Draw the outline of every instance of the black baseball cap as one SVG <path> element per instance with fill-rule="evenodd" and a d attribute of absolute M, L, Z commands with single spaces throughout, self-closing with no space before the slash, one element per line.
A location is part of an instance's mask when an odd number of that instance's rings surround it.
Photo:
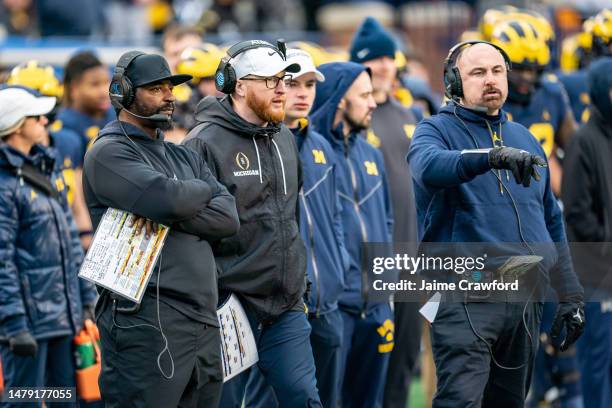
<path fill-rule="evenodd" d="M 155 54 L 143 54 L 138 56 L 130 63 L 124 74 L 130 79 L 134 87 L 138 87 L 165 80 L 169 80 L 175 86 L 186 82 L 192 79 L 191 75 L 182 74 L 172 75 L 168 63 L 162 56 Z"/>

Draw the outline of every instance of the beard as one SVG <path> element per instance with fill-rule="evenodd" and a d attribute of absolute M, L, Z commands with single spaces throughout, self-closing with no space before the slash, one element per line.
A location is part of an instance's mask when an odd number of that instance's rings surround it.
<path fill-rule="evenodd" d="M 277 109 L 272 106 L 272 99 L 268 100 L 261 98 L 252 90 L 248 88 L 246 95 L 246 105 L 262 120 L 271 123 L 279 123 L 283 121 L 285 117 L 285 98 L 283 97 L 282 109 Z"/>
<path fill-rule="evenodd" d="M 347 123 L 349 127 L 351 132 L 360 132 L 364 130 L 368 129 L 371 121 L 368 116 L 372 111 L 368 111 L 361 119 L 355 117 L 350 114 L 351 106 L 350 102 L 347 99 L 347 105 L 345 110 L 343 113 L 343 120 Z"/>
<path fill-rule="evenodd" d="M 146 106 L 139 101 L 135 100 L 132 105 L 130 111 L 140 116 L 145 117 L 160 114 L 166 115 L 166 113 L 161 111 L 166 111 L 171 108 L 173 113 L 175 108 L 175 103 L 168 103 L 161 106 L 155 108 Z M 173 115 L 167 115 L 169 116 L 168 120 L 164 121 L 159 121 L 147 119 L 140 119 L 144 122 L 143 126 L 151 128 L 158 128 L 164 131 L 169 130 L 173 128 L 171 117 Z"/>

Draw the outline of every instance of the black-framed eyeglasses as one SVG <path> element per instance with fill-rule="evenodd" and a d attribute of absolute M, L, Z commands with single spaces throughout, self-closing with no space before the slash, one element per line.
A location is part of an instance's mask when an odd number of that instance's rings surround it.
<path fill-rule="evenodd" d="M 269 89 L 275 89 L 278 85 L 280 81 L 287 82 L 287 81 L 291 81 L 293 77 L 289 74 L 287 74 L 281 77 L 274 76 L 268 77 L 260 77 L 242 78 L 242 80 L 265 81 L 266 87 Z"/>
<path fill-rule="evenodd" d="M 38 121 L 40 120 L 42 115 L 33 115 L 31 116 L 27 116 L 27 118 L 30 118 L 36 120 L 34 121 Z"/>

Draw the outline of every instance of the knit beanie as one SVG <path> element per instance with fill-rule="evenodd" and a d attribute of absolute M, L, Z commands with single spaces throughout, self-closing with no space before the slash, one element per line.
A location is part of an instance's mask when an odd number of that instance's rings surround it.
<path fill-rule="evenodd" d="M 384 56 L 394 58 L 397 47 L 395 40 L 387 30 L 375 19 L 371 17 L 367 17 L 353 37 L 350 49 L 350 60 L 354 62 L 361 63 Z"/>

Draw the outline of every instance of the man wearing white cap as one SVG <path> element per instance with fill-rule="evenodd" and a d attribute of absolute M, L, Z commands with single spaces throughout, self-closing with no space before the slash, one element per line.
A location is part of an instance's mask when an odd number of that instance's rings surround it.
<path fill-rule="evenodd" d="M 309 338 L 310 332 L 303 296 L 306 290 L 306 254 L 304 244 L 299 234 L 298 202 L 302 179 L 297 147 L 294 137 L 284 124 L 288 74 L 300 72 L 300 66 L 287 60 L 283 43 L 279 41 L 278 46 L 262 41 L 243 41 L 231 47 L 219 65 L 215 76 L 216 88 L 227 95 L 222 98 L 206 97 L 198 105 L 195 118 L 199 123 L 187 137 L 185 143 L 205 158 L 213 174 L 235 196 L 241 227 L 235 236 L 218 241 L 213 247 L 219 271 L 219 295 L 235 293 L 244 306 L 254 333 L 259 355 L 258 368 L 272 387 L 281 407 L 321 407 L 315 376 L 315 367 Z M 246 371 L 224 384 L 220 407 L 241 407 L 248 375 Z"/>
<path fill-rule="evenodd" d="M 312 329 L 310 337 L 315 362 L 317 383 L 322 404 L 326 408 L 336 408 L 338 404 L 338 385 L 341 365 L 342 317 L 338 308 L 338 299 L 344 288 L 344 272 L 347 267 L 348 255 L 344 246 L 340 203 L 337 193 L 337 177 L 335 160 L 332 148 L 328 141 L 308 124 L 308 115 L 315 99 L 317 81 L 322 82 L 326 78 L 315 67 L 311 57 L 307 52 L 297 49 L 288 49 L 287 60 L 299 64 L 301 69 L 287 83 L 287 94 L 285 122 L 294 135 L 299 149 L 303 175 L 303 187 L 300 193 L 300 233 L 306 245 L 308 277 L 311 283 L 307 305 Z M 251 375 L 247 389 L 246 406 L 253 408 L 271 408 L 276 406 L 272 392 L 259 372 L 254 371 Z"/>
<path fill-rule="evenodd" d="M 83 254 L 66 196 L 65 184 L 53 152 L 40 145 L 46 138 L 47 115 L 54 108 L 56 101 L 54 97 L 37 97 L 22 88 L 8 88 L 0 90 L 0 354 L 2 360 L 6 387 L 75 387 L 75 369 L 72 351 L 72 338 L 82 328 L 84 308 L 93 304 L 97 295 L 92 285 L 78 279 L 78 270 Z"/>

